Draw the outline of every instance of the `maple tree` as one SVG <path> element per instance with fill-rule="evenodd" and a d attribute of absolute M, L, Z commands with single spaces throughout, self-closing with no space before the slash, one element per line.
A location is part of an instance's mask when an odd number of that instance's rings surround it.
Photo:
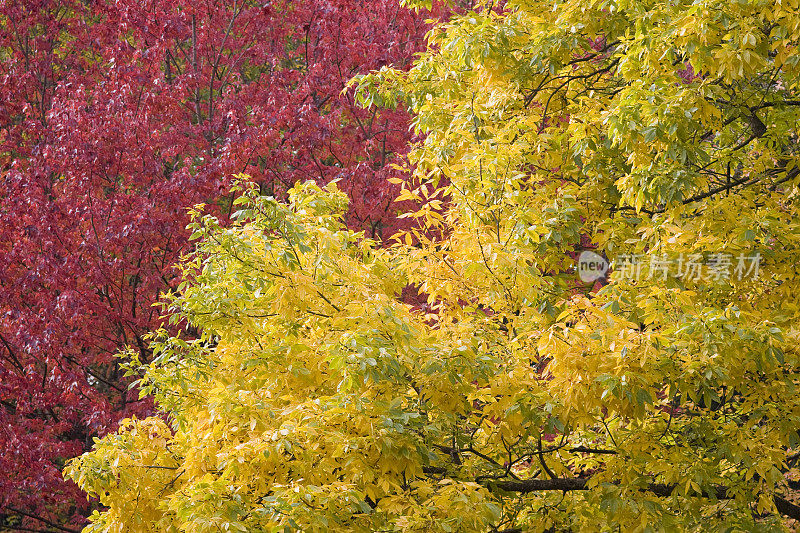
<path fill-rule="evenodd" d="M 236 0 L 220 2 L 35 0 L 3 2 L 0 11 L 0 357 L 0 529 L 76 530 L 87 511 L 86 496 L 60 476 L 64 460 L 88 449 L 94 437 L 115 428 L 120 418 L 150 414 L 153 402 L 130 391 L 113 355 L 126 346 L 135 346 L 144 362 L 152 355 L 144 336 L 161 322 L 151 304 L 178 284 L 173 264 L 187 251 L 186 207 L 208 201 L 223 220 L 230 214 L 229 177 L 246 170 L 262 189 L 280 197 L 296 180 L 340 181 L 340 187 L 351 195 L 348 223 L 379 239 L 404 225 L 395 218 L 397 189 L 385 180 L 401 173 L 391 166 L 401 160 L 411 135 L 404 110 L 362 110 L 343 89 L 353 75 L 386 65 L 408 66 L 426 28 L 423 20 L 390 1 L 371 1 L 369 10 L 351 0 L 324 0 L 259 2 Z"/>
<path fill-rule="evenodd" d="M 407 214 L 422 224 L 385 249 L 342 225 L 347 197 L 332 186 L 298 185 L 283 204 L 242 180 L 236 222 L 230 229 L 198 209 L 191 225 L 198 248 L 184 265 L 187 282 L 165 304 L 173 321 L 188 321 L 203 332 L 196 341 L 158 331 L 153 361 L 129 361 L 168 418 L 132 419 L 67 466 L 65 474 L 108 507 L 91 518 L 96 531 L 212 530 L 327 531 L 783 530 L 800 511 L 792 499 L 800 429 L 798 297 L 798 157 L 800 5 L 796 2 L 510 0 L 498 8 L 489 2 L 439 25 L 428 35 L 432 45 L 409 72 L 388 68 L 359 79 L 360 101 L 366 105 L 408 104 L 418 132 L 426 134 L 410 154 L 416 180 L 399 197 L 424 204 Z M 595 293 L 576 290 L 571 253 L 584 235 L 615 264 L 607 284 Z M 425 313 L 402 303 L 395 296 L 409 282 L 425 292 L 435 312 Z"/>

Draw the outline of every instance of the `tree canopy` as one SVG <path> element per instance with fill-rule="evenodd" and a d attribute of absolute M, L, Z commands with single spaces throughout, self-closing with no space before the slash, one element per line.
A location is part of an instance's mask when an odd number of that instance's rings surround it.
<path fill-rule="evenodd" d="M 399 196 L 423 204 L 407 214 L 421 224 L 386 249 L 344 226 L 345 197 L 332 186 L 298 185 L 284 204 L 240 181 L 236 222 L 229 228 L 197 209 L 192 227 L 198 248 L 184 263 L 185 282 L 164 306 L 173 321 L 194 325 L 204 333 L 195 341 L 161 331 L 154 336 L 155 359 L 142 366 L 133 355 L 129 366 L 163 411 L 164 418 L 132 419 L 66 468 L 67 475 L 108 508 L 92 517 L 96 531 L 564 531 L 783 530 L 800 512 L 792 497 L 800 425 L 798 299 L 798 97 L 800 6 L 797 1 L 511 1 L 496 6 L 488 1 L 437 26 L 429 35 L 429 48 L 409 72 L 387 69 L 358 79 L 361 103 L 368 106 L 408 105 L 423 139 L 411 153 L 416 175 Z M 583 244 L 613 265 L 609 278 L 591 287 L 580 282 L 574 256 Z M 396 295 L 412 284 L 429 299 L 426 309 L 405 304 Z"/>

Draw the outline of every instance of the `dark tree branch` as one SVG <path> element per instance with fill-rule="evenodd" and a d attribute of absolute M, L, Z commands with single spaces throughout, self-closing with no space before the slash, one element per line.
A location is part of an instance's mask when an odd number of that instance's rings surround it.
<path fill-rule="evenodd" d="M 555 479 L 543 479 L 513 480 L 492 482 L 487 484 L 490 490 L 497 489 L 508 492 L 526 493 L 544 491 L 579 491 L 590 490 L 587 486 L 588 479 L 578 478 L 557 478 Z M 800 507 L 780 496 L 774 495 L 773 500 L 779 513 L 792 519 L 800 519 Z M 661 497 L 670 497 L 676 485 L 659 484 L 653 483 L 642 489 Z M 703 498 L 713 497 L 720 500 L 733 498 L 726 487 L 717 487 L 714 494 L 702 493 Z"/>
<path fill-rule="evenodd" d="M 55 523 L 40 516 L 24 511 L 24 510 L 8 506 L 5 508 L 13 513 L 27 517 L 40 522 L 56 530 L 72 533 L 79 533 L 79 530 L 63 526 Z M 4 526 L 13 529 L 24 530 L 26 529 L 14 526 Z M 41 531 L 37 530 L 33 529 L 33 531 Z"/>

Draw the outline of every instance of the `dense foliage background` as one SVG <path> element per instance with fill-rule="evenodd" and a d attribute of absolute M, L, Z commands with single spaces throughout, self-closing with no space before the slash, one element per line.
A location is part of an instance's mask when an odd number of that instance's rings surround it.
<path fill-rule="evenodd" d="M 88 531 L 371 531 L 517 533 L 525 531 L 785 531 L 800 517 L 795 489 L 800 488 L 800 275 L 800 209 L 800 2 L 796 0 L 528 0 L 448 2 L 452 10 L 428 24 L 430 2 L 291 1 L 254 3 L 138 2 L 7 2 L 0 6 L 0 63 L 4 68 L 0 102 L 0 492 L 3 529 L 77 531 L 91 510 Z M 613 269 L 584 283 L 574 259 L 583 246 Z M 409 162 L 410 177 L 394 164 Z"/>

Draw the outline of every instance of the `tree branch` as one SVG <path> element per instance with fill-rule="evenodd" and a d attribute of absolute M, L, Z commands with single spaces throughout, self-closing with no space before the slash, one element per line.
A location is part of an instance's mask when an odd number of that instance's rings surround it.
<path fill-rule="evenodd" d="M 578 478 L 558 478 L 554 479 L 531 479 L 518 481 L 514 480 L 491 482 L 487 484 L 490 490 L 497 489 L 508 492 L 526 493 L 544 491 L 577 491 L 590 490 L 587 486 L 588 479 Z M 780 496 L 774 495 L 773 500 L 779 513 L 787 517 L 800 520 L 800 507 Z M 670 485 L 653 483 L 642 489 L 661 497 L 669 497 L 677 485 Z M 733 498 L 726 487 L 717 487 L 714 494 L 702 493 L 703 497 L 713 497 L 720 500 Z"/>

